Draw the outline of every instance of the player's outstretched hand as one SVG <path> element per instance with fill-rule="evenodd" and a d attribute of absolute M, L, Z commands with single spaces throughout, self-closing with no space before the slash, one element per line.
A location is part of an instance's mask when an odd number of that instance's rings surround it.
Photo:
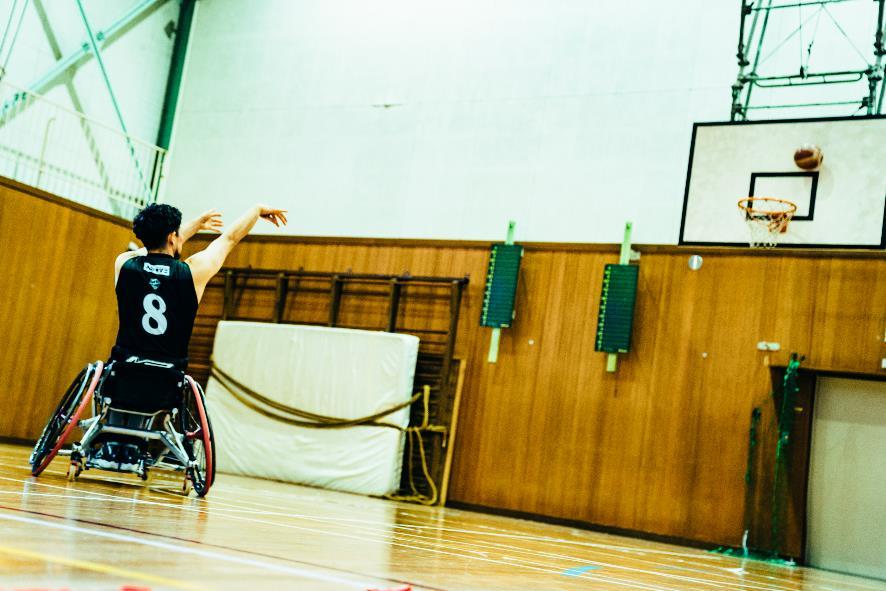
<path fill-rule="evenodd" d="M 272 223 L 276 226 L 279 227 L 287 224 L 287 217 L 286 219 L 287 210 L 277 209 L 261 205 L 261 210 L 260 217 Z"/>
<path fill-rule="evenodd" d="M 219 233 L 223 227 L 222 214 L 214 208 L 203 213 L 199 217 L 199 230 L 205 230 Z"/>

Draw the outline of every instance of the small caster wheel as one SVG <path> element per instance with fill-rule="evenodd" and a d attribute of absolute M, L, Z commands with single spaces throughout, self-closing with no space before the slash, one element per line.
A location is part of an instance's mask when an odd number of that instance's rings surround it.
<path fill-rule="evenodd" d="M 192 484 L 189 476 L 186 475 L 183 480 L 183 485 L 182 483 L 181 491 L 183 496 L 189 496 L 192 489 Z"/>
<path fill-rule="evenodd" d="M 139 473 L 139 477 L 142 481 L 145 486 L 149 486 L 153 483 L 154 479 L 154 474 L 145 468 L 144 471 Z"/>
<path fill-rule="evenodd" d="M 72 460 L 69 465 L 67 473 L 67 480 L 70 482 L 76 481 L 82 471 L 82 463 L 76 460 Z"/>

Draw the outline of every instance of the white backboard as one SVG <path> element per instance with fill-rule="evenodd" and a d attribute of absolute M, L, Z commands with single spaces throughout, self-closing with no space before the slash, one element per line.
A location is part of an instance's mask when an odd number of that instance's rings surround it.
<path fill-rule="evenodd" d="M 693 129 L 680 235 L 680 245 L 748 245 L 749 234 L 744 215 L 736 203 L 749 196 L 781 198 L 797 203 L 797 211 L 786 232 L 780 238 L 780 245 L 789 247 L 886 248 L 886 116 L 748 122 L 696 123 Z M 817 170 L 803 171 L 793 161 L 795 149 L 808 144 L 819 146 L 824 156 L 822 164 Z"/>

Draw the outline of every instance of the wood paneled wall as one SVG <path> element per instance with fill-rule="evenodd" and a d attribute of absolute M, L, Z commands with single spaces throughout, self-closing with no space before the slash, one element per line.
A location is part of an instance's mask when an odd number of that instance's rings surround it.
<path fill-rule="evenodd" d="M 753 406 L 771 406 L 769 363 L 785 362 L 791 350 L 807 355 L 806 365 L 831 370 L 875 373 L 886 350 L 882 342 L 886 319 L 886 258 L 881 254 L 761 252 L 643 247 L 633 351 L 620 357 L 618 372 L 606 374 L 604 354 L 593 352 L 603 264 L 618 261 L 617 247 L 529 245 L 524 261 L 514 328 L 503 331 L 498 364 L 486 363 L 489 331 L 478 326 L 489 245 L 454 243 L 434 244 L 352 240 L 330 241 L 261 238 L 244 243 L 231 255 L 230 266 L 386 273 L 407 272 L 425 275 L 470 275 L 455 354 L 469 360 L 449 498 L 460 502 L 719 544 L 739 545 L 742 533 L 750 416 Z M 780 343 L 782 350 L 769 358 L 755 347 L 760 340 Z M 697 273 L 688 269 L 687 256 L 694 251 L 704 254 L 704 265 Z"/>
<path fill-rule="evenodd" d="M 229 266 L 457 276 L 470 274 L 455 353 L 468 363 L 450 491 L 451 500 L 498 509 L 524 512 L 718 544 L 739 545 L 742 535 L 749 422 L 752 408 L 768 403 L 771 387 L 766 355 L 755 348 L 758 341 L 780 342 L 782 349 L 769 360 L 783 363 L 789 350 L 807 355 L 806 365 L 830 370 L 875 373 L 886 354 L 886 258 L 881 254 L 766 252 L 643 247 L 633 352 L 621 356 L 617 374 L 605 373 L 605 355 L 593 350 L 603 264 L 618 261 L 616 246 L 527 245 L 513 329 L 504 329 L 498 363 L 485 362 L 490 330 L 478 327 L 488 250 L 487 244 L 356 240 L 280 239 L 261 237 L 243 242 L 228 261 Z M 2 194 L 0 292 L 4 339 L 16 345 L 0 353 L 0 380 L 10 404 L 35 409 L 35 420 L 12 422 L 7 411 L 0 419 L 0 435 L 35 436 L 66 380 L 88 359 L 105 355 L 114 335 L 113 293 L 109 268 L 112 257 L 129 240 L 126 227 L 7 191 Z M 700 271 L 689 271 L 685 260 L 694 251 L 706 257 Z M 53 376 L 34 386 L 27 380 L 39 370 Z M 190 246 L 199 249 L 206 241 L 198 236 Z"/>
<path fill-rule="evenodd" d="M 0 177 L 0 389 L 0 437 L 36 439 L 67 386 L 85 364 L 96 359 L 106 359 L 116 334 L 117 318 L 113 279 L 113 260 L 133 238 L 127 222 L 63 200 Z"/>

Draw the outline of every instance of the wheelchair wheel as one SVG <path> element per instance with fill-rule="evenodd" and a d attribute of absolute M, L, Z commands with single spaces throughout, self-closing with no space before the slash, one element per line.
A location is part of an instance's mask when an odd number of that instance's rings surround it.
<path fill-rule="evenodd" d="M 186 395 L 185 410 L 183 417 L 185 422 L 184 430 L 186 434 L 185 447 L 191 459 L 196 460 L 197 466 L 187 469 L 186 479 L 189 479 L 197 495 L 201 497 L 205 496 L 214 482 L 215 474 L 215 448 L 211 425 L 205 403 L 205 398 L 202 388 L 189 376 L 185 376 L 190 387 L 190 393 Z M 187 491 L 187 481 L 183 490 Z"/>
<path fill-rule="evenodd" d="M 77 425 L 81 415 L 89 405 L 94 391 L 102 373 L 103 365 L 102 361 L 97 361 L 81 371 L 69 387 L 58 406 L 45 427 L 32 452 L 30 462 L 32 469 L 32 475 L 37 476 L 44 471 L 57 454 Z"/>

